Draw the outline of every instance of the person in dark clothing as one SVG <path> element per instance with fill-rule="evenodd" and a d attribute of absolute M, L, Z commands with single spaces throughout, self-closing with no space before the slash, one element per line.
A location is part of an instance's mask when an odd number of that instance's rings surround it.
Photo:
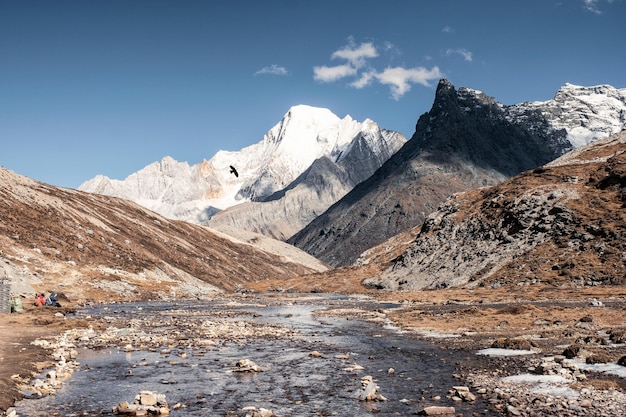
<path fill-rule="evenodd" d="M 60 303 L 58 301 L 58 297 L 56 293 L 57 292 L 52 291 L 48 297 L 45 301 L 45 305 L 48 306 L 61 307 Z"/>

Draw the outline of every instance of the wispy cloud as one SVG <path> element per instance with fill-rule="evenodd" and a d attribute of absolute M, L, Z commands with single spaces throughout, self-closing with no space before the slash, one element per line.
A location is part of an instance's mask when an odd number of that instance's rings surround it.
<path fill-rule="evenodd" d="M 360 78 L 355 81 L 354 81 L 349 85 L 357 89 L 361 89 L 366 87 L 370 85 L 372 81 L 376 78 L 377 73 L 374 71 L 371 71 L 367 72 L 363 72 L 360 77 Z"/>
<path fill-rule="evenodd" d="M 453 33 L 454 31 L 454 29 L 453 28 L 449 26 L 444 26 L 446 27 L 442 28 L 441 32 L 446 33 Z"/>
<path fill-rule="evenodd" d="M 437 66 L 429 69 L 423 67 L 411 68 L 393 67 L 395 68 L 387 68 L 383 71 L 374 75 L 374 76 L 381 84 L 390 85 L 392 96 L 395 100 L 398 100 L 411 89 L 411 83 L 417 83 L 425 86 L 429 86 L 431 80 L 442 78 L 442 74 Z"/>
<path fill-rule="evenodd" d="M 430 69 L 423 67 L 408 68 L 400 67 L 388 67 L 382 70 L 376 69 L 371 62 L 374 58 L 379 57 L 379 50 L 373 43 L 369 42 L 358 45 L 350 37 L 348 45 L 332 53 L 330 58 L 346 60 L 345 64 L 334 66 L 315 66 L 313 69 L 315 81 L 328 83 L 347 78 L 351 79 L 348 85 L 357 89 L 362 89 L 371 85 L 375 82 L 390 87 L 392 99 L 398 100 L 411 89 L 412 84 L 418 84 L 429 86 L 431 81 L 439 79 L 443 76 L 437 66 Z M 387 42 L 381 47 L 382 51 L 388 54 L 399 55 L 399 50 L 391 43 Z"/>
<path fill-rule="evenodd" d="M 348 64 L 336 66 L 331 67 L 325 66 L 318 66 L 314 67 L 314 80 L 322 82 L 331 82 L 339 80 L 339 79 L 355 75 L 357 74 L 357 69 Z"/>
<path fill-rule="evenodd" d="M 446 55 L 448 56 L 455 55 L 459 55 L 463 57 L 466 61 L 471 62 L 472 62 L 473 56 L 472 52 L 462 48 L 457 48 L 459 49 L 447 49 L 446 51 Z"/>
<path fill-rule="evenodd" d="M 276 65 L 278 64 L 274 64 L 270 66 L 267 66 L 261 69 L 254 73 L 254 75 L 264 75 L 262 74 L 278 75 L 282 76 L 284 75 L 288 75 L 288 72 L 286 68 L 282 66 Z"/>
<path fill-rule="evenodd" d="M 597 14 L 601 14 L 604 12 L 600 9 L 599 4 L 604 2 L 602 1 L 604 0 L 582 0 L 583 6 L 584 9 L 593 13 Z M 607 3 L 613 3 L 614 0 L 606 0 Z"/>
<path fill-rule="evenodd" d="M 374 58 L 378 56 L 377 50 L 372 43 L 363 43 L 358 47 L 353 44 L 353 40 L 349 45 L 342 49 L 336 51 L 331 55 L 331 59 L 336 59 L 338 58 L 347 60 L 349 64 L 356 68 L 360 68 L 364 66 L 367 59 Z"/>

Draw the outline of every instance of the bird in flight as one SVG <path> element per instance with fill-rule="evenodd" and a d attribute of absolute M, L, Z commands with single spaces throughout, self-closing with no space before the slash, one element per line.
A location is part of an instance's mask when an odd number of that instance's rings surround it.
<path fill-rule="evenodd" d="M 230 173 L 234 174 L 237 178 L 239 175 L 237 171 L 234 166 L 230 165 Z"/>

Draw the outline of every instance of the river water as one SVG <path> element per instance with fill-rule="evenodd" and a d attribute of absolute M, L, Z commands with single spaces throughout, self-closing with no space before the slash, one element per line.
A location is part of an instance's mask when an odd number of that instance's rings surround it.
<path fill-rule="evenodd" d="M 461 383 L 454 377 L 457 362 L 466 354 L 442 349 L 434 344 L 414 338 L 392 327 L 359 319 L 315 314 L 325 308 L 382 308 L 368 300 L 328 295 L 316 295 L 279 302 L 260 299 L 238 304 L 227 301 L 202 301 L 191 303 L 133 303 L 91 307 L 78 311 L 76 315 L 140 322 L 145 334 L 159 335 L 176 329 L 179 343 L 166 349 L 125 350 L 123 346 L 109 346 L 98 349 L 80 349 L 78 360 L 80 367 L 55 395 L 19 402 L 16 409 L 20 416 L 56 416 L 113 415 L 112 408 L 122 401 L 132 401 L 138 392 L 146 390 L 164 394 L 170 406 L 177 404 L 181 407 L 170 411 L 172 416 L 245 416 L 248 412 L 243 407 L 267 408 L 279 416 L 346 416 L 411 415 L 430 405 L 454 406 L 458 415 L 493 415 L 480 400 L 474 403 L 454 403 L 446 397 L 451 388 Z M 219 317 L 234 323 L 248 323 L 255 326 L 278 326 L 289 330 L 284 336 L 225 338 L 207 345 L 206 335 L 193 329 L 205 328 Z M 361 401 L 357 398 L 361 377 L 371 375 L 380 388 L 376 391 L 388 401 Z M 239 359 L 249 359 L 261 367 L 261 372 L 245 373 L 232 371 Z M 183 325 L 194 321 L 203 325 L 185 330 Z"/>

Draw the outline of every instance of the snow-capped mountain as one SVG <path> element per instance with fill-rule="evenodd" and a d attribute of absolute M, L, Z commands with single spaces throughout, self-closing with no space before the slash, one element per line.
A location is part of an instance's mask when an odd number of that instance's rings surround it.
<path fill-rule="evenodd" d="M 259 233 L 280 240 L 286 240 L 313 220 L 357 185 L 368 178 L 405 143 L 406 139 L 398 133 L 380 129 L 372 120 L 366 120 L 357 134 L 343 151 L 331 153 L 332 157 L 323 156 L 317 159 L 300 175 L 285 188 L 265 198 L 236 205 L 220 212 L 204 224 L 222 230 L 243 229 Z"/>
<path fill-rule="evenodd" d="M 618 89 L 608 85 L 588 86 L 578 86 L 568 83 L 558 90 L 553 99 L 546 101 L 527 102 L 507 107 L 507 118 L 512 122 L 520 124 L 533 121 L 532 114 L 538 112 L 546 118 L 554 130 L 565 129 L 568 141 L 576 148 L 587 144 L 599 138 L 605 138 L 626 128 L 626 88 Z"/>
<path fill-rule="evenodd" d="M 382 129 L 370 119 L 360 123 L 347 116 L 340 118 L 327 109 L 299 105 L 291 108 L 278 123 L 266 133 L 261 141 L 238 151 L 219 151 L 212 158 L 193 165 L 166 157 L 159 162 L 155 162 L 121 180 L 98 176 L 82 184 L 80 190 L 125 198 L 136 202 L 167 217 L 198 223 L 205 221 L 220 210 L 248 201 L 260 201 L 285 188 L 313 164 L 316 159 L 326 157 L 339 164 L 350 155 L 355 155 L 350 149 L 361 144 L 364 137 L 368 138 L 372 152 L 379 151 L 377 168 L 407 140 L 401 134 Z M 230 171 L 231 164 L 237 169 L 238 176 L 233 175 Z"/>
<path fill-rule="evenodd" d="M 519 173 L 545 164 L 573 149 L 597 138 L 603 138 L 626 128 L 626 89 L 617 89 L 610 86 L 580 87 L 569 84 L 560 89 L 552 100 L 541 102 L 527 102 L 508 106 L 477 90 L 463 87 L 457 89 L 444 78 L 439 83 L 431 110 L 419 117 L 413 137 L 369 179 L 359 185 L 287 241 L 333 266 L 351 265 L 363 251 L 382 243 L 396 234 L 418 225 L 449 196 L 460 191 L 496 184 Z"/>

